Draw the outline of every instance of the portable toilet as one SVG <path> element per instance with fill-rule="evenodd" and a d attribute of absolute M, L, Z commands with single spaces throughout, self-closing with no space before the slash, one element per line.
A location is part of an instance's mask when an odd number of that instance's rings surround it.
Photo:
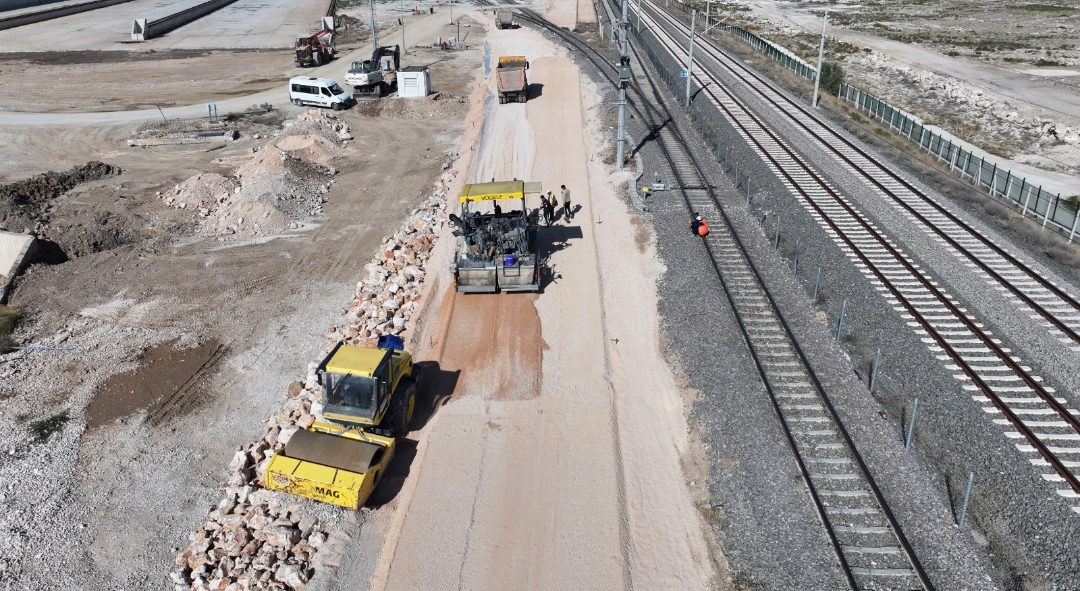
<path fill-rule="evenodd" d="M 398 73 L 398 96 L 404 98 L 410 98 L 425 97 L 431 93 L 431 88 L 429 68 L 425 66 L 410 66 L 402 69 Z"/>

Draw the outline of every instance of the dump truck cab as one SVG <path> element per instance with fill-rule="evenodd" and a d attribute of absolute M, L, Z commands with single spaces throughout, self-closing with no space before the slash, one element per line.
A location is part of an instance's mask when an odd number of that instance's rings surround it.
<path fill-rule="evenodd" d="M 416 393 L 413 378 L 413 362 L 410 354 L 401 350 L 401 340 L 396 337 L 392 339 L 381 338 L 378 348 L 359 347 L 339 343 L 324 359 L 315 372 L 323 389 L 325 407 L 323 413 L 324 419 L 348 426 L 355 426 L 363 430 L 384 435 L 401 436 L 407 433 L 415 407 Z"/>

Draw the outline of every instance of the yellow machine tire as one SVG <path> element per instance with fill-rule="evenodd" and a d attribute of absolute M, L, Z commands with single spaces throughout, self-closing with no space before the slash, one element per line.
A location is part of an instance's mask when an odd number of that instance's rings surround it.
<path fill-rule="evenodd" d="M 415 412 L 417 393 L 415 385 L 411 380 L 402 378 L 392 397 L 388 425 L 395 437 L 405 437 L 409 432 L 413 416 Z"/>

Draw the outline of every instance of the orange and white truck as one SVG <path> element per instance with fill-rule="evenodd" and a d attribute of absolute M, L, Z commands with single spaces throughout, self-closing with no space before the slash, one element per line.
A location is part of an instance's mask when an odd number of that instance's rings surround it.
<path fill-rule="evenodd" d="M 526 72 L 529 66 L 527 59 L 523 56 L 504 56 L 499 58 L 496 70 L 497 85 L 500 105 L 512 102 L 526 103 L 527 98 L 528 82 Z"/>

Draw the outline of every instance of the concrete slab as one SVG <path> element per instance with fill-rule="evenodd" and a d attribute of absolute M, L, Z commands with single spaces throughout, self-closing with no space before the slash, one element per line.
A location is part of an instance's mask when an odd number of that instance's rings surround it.
<path fill-rule="evenodd" d="M 17 2 L 14 4 L 4 6 L 0 6 L 0 16 L 7 17 L 36 12 L 46 9 L 58 8 L 80 3 L 86 0 L 57 0 L 50 2 L 42 2 L 39 0 L 27 0 L 27 2 Z"/>
<path fill-rule="evenodd" d="M 297 34 L 316 32 L 329 4 L 329 0 L 240 0 L 200 20 L 175 30 L 164 37 L 151 42 L 155 48 L 165 47 L 182 49 L 211 47 L 216 48 L 272 48 L 291 47 Z"/>
<path fill-rule="evenodd" d="M 7 30 L 0 34 L 0 51 L 46 51 L 119 49 L 141 51 L 149 49 L 190 48 L 274 48 L 291 47 L 294 34 L 313 28 L 326 10 L 329 0 L 240 0 L 207 16 L 157 39 L 140 43 L 130 43 L 131 24 L 137 18 L 153 20 L 199 4 L 203 0 L 134 0 L 127 3 Z"/>
<path fill-rule="evenodd" d="M 19 234 L 0 231 L 0 303 L 5 301 L 13 279 L 18 275 L 29 262 L 36 249 L 35 237 L 27 234 Z"/>

